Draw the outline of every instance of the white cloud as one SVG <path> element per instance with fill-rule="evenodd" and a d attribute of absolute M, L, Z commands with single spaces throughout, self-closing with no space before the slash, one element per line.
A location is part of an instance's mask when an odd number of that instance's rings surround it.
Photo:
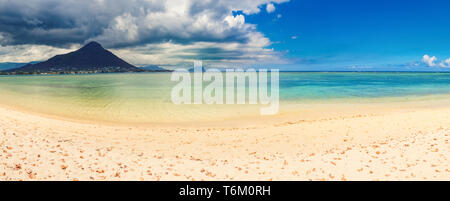
<path fill-rule="evenodd" d="M 267 3 L 266 10 L 268 13 L 271 13 L 275 11 L 275 7 L 274 4 L 270 3 L 268 5 Z"/>
<path fill-rule="evenodd" d="M 295 39 L 299 38 L 296 36 L 292 36 L 291 39 L 295 40 Z"/>
<path fill-rule="evenodd" d="M 0 46 L 0 62 L 25 62 L 23 63 L 34 61 L 43 61 L 47 59 L 56 55 L 63 54 L 73 51 L 81 47 L 78 45 L 74 45 L 68 48 L 60 48 L 43 45 L 17 45 L 15 46 Z"/>
<path fill-rule="evenodd" d="M 446 59 L 445 61 L 441 61 L 439 65 L 440 67 L 444 67 L 445 68 L 450 67 L 450 58 Z"/>
<path fill-rule="evenodd" d="M 268 41 L 257 37 L 250 44 L 230 43 L 200 42 L 186 45 L 170 43 L 149 44 L 129 49 L 112 49 L 111 51 L 127 61 L 134 61 L 134 64 L 138 65 L 145 64 L 155 64 L 164 66 L 181 65 L 192 65 L 192 62 L 196 60 L 202 60 L 210 66 L 221 67 L 231 67 L 235 65 L 256 64 L 263 62 L 266 64 L 279 64 L 288 63 L 288 60 L 283 59 L 282 54 L 271 49 L 259 48 Z M 218 51 L 208 52 L 203 50 L 220 50 Z M 172 55 L 171 57 L 167 57 L 167 55 Z"/>
<path fill-rule="evenodd" d="M 425 54 L 422 59 L 422 62 L 426 64 L 427 66 L 432 67 L 436 66 L 436 64 L 434 62 L 438 59 L 434 56 L 430 57 L 429 55 Z"/>
<path fill-rule="evenodd" d="M 283 58 L 283 53 L 277 52 L 272 49 L 262 48 L 271 44 L 270 40 L 264 37 L 259 33 L 254 33 L 249 36 L 249 42 L 244 44 L 237 42 L 199 42 L 188 44 L 175 44 L 170 42 L 154 44 L 148 44 L 132 48 L 124 49 L 112 49 L 111 51 L 127 61 L 133 61 L 135 65 L 146 64 L 156 64 L 164 66 L 179 65 L 192 65 L 193 60 L 202 60 L 210 66 L 221 67 L 228 67 L 237 65 L 254 64 L 262 63 L 267 64 L 284 64 L 290 62 Z"/>
<path fill-rule="evenodd" d="M 231 16 L 232 15 L 225 17 L 224 21 L 226 21 L 228 23 L 229 27 L 233 28 L 234 27 L 239 27 L 244 25 L 245 23 L 245 17 L 243 15 Z"/>
<path fill-rule="evenodd" d="M 429 55 L 425 54 L 422 59 L 422 62 L 426 64 L 429 67 L 436 67 L 449 68 L 450 66 L 450 58 L 447 59 L 443 61 L 438 62 L 440 61 L 434 56 L 430 57 Z"/>

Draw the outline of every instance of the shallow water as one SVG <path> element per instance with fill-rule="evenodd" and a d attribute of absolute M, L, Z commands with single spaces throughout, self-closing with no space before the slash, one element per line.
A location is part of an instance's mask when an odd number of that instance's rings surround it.
<path fill-rule="evenodd" d="M 170 73 L 142 73 L 140 74 L 106 74 L 82 75 L 30 76 L 0 76 L 0 103 L 32 111 L 65 117 L 80 119 L 130 123 L 182 122 L 231 119 L 238 117 L 247 117 L 258 116 L 261 105 L 176 105 L 172 103 L 170 95 L 172 88 L 178 83 L 170 81 Z M 450 95 L 450 73 L 310 73 L 292 72 L 290 73 L 280 73 L 280 108 L 287 104 L 303 104 L 330 102 L 350 102 L 405 101 L 404 100 L 434 98 L 438 95 Z"/>

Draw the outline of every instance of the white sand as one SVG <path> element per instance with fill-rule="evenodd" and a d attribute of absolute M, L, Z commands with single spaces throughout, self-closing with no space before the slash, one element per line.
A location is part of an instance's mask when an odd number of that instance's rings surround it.
<path fill-rule="evenodd" d="M 267 120 L 237 125 L 225 122 L 221 125 L 207 126 L 113 126 L 104 124 L 82 123 L 60 120 L 0 107 L 0 180 L 450 180 L 450 163 L 448 159 L 450 155 L 450 107 L 425 107 L 412 105 L 397 110 L 391 106 L 370 107 L 362 106 L 345 112 L 329 107 L 314 107 L 307 118 L 301 118 L 294 115 L 279 117 L 271 123 Z"/>

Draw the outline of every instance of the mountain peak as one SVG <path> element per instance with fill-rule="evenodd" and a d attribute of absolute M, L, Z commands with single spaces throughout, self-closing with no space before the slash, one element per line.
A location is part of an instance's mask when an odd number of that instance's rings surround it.
<path fill-rule="evenodd" d="M 100 43 L 93 41 L 91 42 L 90 42 L 87 44 L 82 48 L 80 49 L 87 49 L 85 48 L 90 49 L 104 49 Z"/>

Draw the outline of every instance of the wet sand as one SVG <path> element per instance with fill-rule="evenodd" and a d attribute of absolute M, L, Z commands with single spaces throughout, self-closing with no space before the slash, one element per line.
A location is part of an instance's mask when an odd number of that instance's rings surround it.
<path fill-rule="evenodd" d="M 450 107 L 443 105 L 428 107 L 426 102 L 409 104 L 401 108 L 386 104 L 373 107 L 367 105 L 355 106 L 343 106 L 341 111 L 339 105 L 310 107 L 310 115 L 305 117 L 293 114 L 238 124 L 225 122 L 221 123 L 194 125 L 116 125 L 90 122 L 86 123 L 52 118 L 45 116 L 4 107 L 0 107 L 0 180 L 67 180 L 71 181 L 86 180 L 338 180 L 450 180 L 450 144 Z"/>

